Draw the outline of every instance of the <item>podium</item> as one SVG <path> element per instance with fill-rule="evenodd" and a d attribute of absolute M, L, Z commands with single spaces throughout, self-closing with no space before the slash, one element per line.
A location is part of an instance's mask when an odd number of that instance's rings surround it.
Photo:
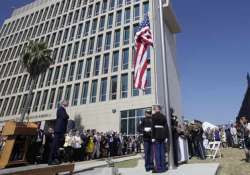
<path fill-rule="evenodd" d="M 26 158 L 26 154 L 28 150 L 28 146 L 29 142 L 28 137 L 31 136 L 36 135 L 37 127 L 37 125 L 33 123 L 24 123 L 12 121 L 8 121 L 5 125 L 2 132 L 2 136 L 5 137 L 4 147 L 0 150 L 0 168 L 4 168 L 8 166 L 13 166 L 27 163 Z"/>

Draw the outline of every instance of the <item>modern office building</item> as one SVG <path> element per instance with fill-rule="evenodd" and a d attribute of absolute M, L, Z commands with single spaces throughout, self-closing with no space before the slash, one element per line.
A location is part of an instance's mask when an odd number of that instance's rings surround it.
<path fill-rule="evenodd" d="M 53 51 L 52 56 L 54 63 L 44 74 L 40 75 L 36 82 L 36 86 L 33 92 L 29 117 L 25 120 L 34 121 L 46 121 L 46 125 L 51 125 L 56 116 L 56 109 L 62 99 L 68 100 L 70 104 L 67 110 L 72 120 L 75 120 L 77 125 L 81 125 L 86 128 L 94 128 L 100 131 L 114 130 L 129 134 L 134 134 L 139 120 L 144 114 L 144 109 L 162 100 L 156 100 L 162 96 L 161 91 L 157 84 L 161 83 L 158 77 L 155 73 L 158 65 L 156 49 L 149 50 L 150 66 L 147 71 L 147 86 L 144 92 L 133 87 L 133 66 L 134 44 L 134 35 L 145 14 L 149 15 L 153 33 L 157 34 L 157 24 L 154 20 L 157 12 L 154 7 L 153 0 L 37 0 L 32 3 L 14 10 L 10 18 L 6 19 L 0 31 L 0 119 L 1 125 L 7 120 L 14 120 L 20 117 L 20 113 L 23 109 L 30 85 L 30 80 L 29 76 L 20 63 L 20 56 L 23 50 L 30 40 L 47 42 L 49 47 Z M 179 32 L 178 25 L 170 8 L 166 8 L 164 15 L 166 31 L 166 44 L 170 53 L 167 56 L 169 71 L 170 104 L 178 115 L 181 116 L 180 88 L 179 77 L 177 72 L 175 56 L 175 33 Z M 160 45 L 156 39 L 155 49 Z"/>

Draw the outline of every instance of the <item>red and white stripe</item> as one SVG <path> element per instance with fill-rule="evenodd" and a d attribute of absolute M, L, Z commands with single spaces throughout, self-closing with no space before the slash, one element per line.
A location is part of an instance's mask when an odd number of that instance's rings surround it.
<path fill-rule="evenodd" d="M 147 51 L 152 44 L 153 46 L 153 41 L 150 29 L 149 27 L 144 27 L 144 28 L 136 33 L 135 38 L 135 44 L 136 54 L 134 60 L 134 87 L 138 89 L 142 89 L 144 90 L 146 86 L 147 68 L 149 63 L 148 62 L 148 56 Z"/>

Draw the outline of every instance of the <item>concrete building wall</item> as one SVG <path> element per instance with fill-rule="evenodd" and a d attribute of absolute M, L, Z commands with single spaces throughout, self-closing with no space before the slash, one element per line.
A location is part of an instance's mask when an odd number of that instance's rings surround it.
<path fill-rule="evenodd" d="M 149 0 L 77 0 L 37 0 L 37 1 L 15 10 L 10 18 L 6 19 L 0 31 L 0 74 L 0 116 L 0 122 L 3 123 L 7 120 L 15 120 L 19 118 L 22 104 L 28 91 L 29 84 L 30 84 L 28 75 L 20 64 L 20 52 L 18 55 L 19 46 L 22 50 L 30 39 L 38 41 L 45 40 L 48 38 L 49 48 L 54 51 L 58 49 L 54 64 L 50 68 L 52 71 L 51 78 L 48 83 L 49 70 L 46 72 L 44 80 L 41 74 L 38 80 L 37 85 L 34 91 L 33 101 L 31 105 L 31 112 L 26 120 L 33 121 L 45 121 L 56 119 L 56 110 L 59 100 L 59 89 L 63 87 L 63 91 L 60 100 L 66 96 L 66 89 L 71 86 L 69 99 L 70 105 L 67 110 L 71 119 L 76 121 L 86 128 L 95 128 L 101 131 L 106 131 L 109 129 L 120 130 L 132 134 L 131 130 L 136 129 L 137 118 L 142 116 L 141 111 L 137 112 L 132 110 L 143 109 L 151 106 L 157 102 L 164 105 L 162 91 L 162 76 L 154 72 L 161 72 L 161 55 L 158 51 L 161 45 L 157 27 L 158 23 L 155 19 L 156 13 L 153 9 L 153 1 Z M 133 72 L 133 63 L 134 32 L 135 28 L 139 25 L 147 10 L 150 18 L 150 22 L 155 35 L 155 47 L 150 49 L 150 55 L 151 65 L 148 70 L 150 70 L 150 86 L 147 87 L 147 93 L 141 91 L 137 92 L 133 90 L 132 74 Z M 175 45 L 174 34 L 168 30 L 168 26 L 166 26 L 167 40 L 169 75 L 171 106 L 181 115 L 179 80 L 175 64 Z M 82 23 L 83 27 L 79 38 L 76 32 L 73 39 L 68 38 L 63 42 L 64 35 L 69 28 L 69 35 L 75 25 L 77 31 Z M 117 76 L 117 81 L 116 98 L 111 100 L 111 80 L 113 76 Z M 106 100 L 101 102 L 101 79 L 107 78 L 106 95 Z M 124 74 L 128 75 L 127 82 L 126 94 L 123 98 L 123 92 L 121 87 L 122 77 Z M 128 60 L 128 64 L 125 69 L 122 62 L 124 49 L 129 49 Z M 115 52 L 119 52 L 119 58 L 117 70 L 113 71 L 113 56 Z M 87 89 L 86 104 L 82 104 L 83 84 L 89 82 Z M 104 65 L 104 56 L 109 54 L 108 73 L 101 72 Z M 32 21 L 37 12 L 39 17 L 41 10 L 44 10 L 41 19 L 46 13 L 46 18 L 34 23 Z M 98 75 L 94 75 L 95 69 L 95 59 L 100 56 L 99 71 Z M 108 33 L 111 33 L 110 48 L 105 49 L 105 40 Z M 96 50 L 97 44 L 97 37 L 103 35 L 102 45 L 100 50 Z M 87 69 L 87 60 L 91 58 L 90 76 L 85 77 L 85 73 Z M 81 75 L 79 79 L 77 78 L 77 71 L 80 61 L 83 61 L 83 65 Z M 92 87 L 96 79 L 97 82 L 96 97 L 91 97 Z M 119 46 L 115 47 L 115 32 L 120 30 Z M 18 20 L 25 22 L 25 18 L 32 20 L 23 27 L 18 27 Z M 95 38 L 93 53 L 88 51 L 92 37 Z M 75 63 L 75 68 L 73 74 L 73 79 L 69 81 L 70 73 L 70 66 Z M 74 87 L 79 84 L 78 97 L 73 100 Z M 73 57 L 74 46 L 79 42 L 79 46 L 77 56 Z M 124 41 L 125 28 L 129 29 L 129 37 L 126 43 Z M 66 52 L 70 44 L 72 44 L 70 57 L 66 60 Z M 49 18 L 50 9 L 56 8 L 57 4 L 59 9 L 55 16 L 53 12 Z M 129 21 L 125 21 L 126 9 L 130 9 L 130 17 Z M 104 30 L 99 30 L 102 16 L 105 20 Z M 82 46 L 85 39 L 86 50 L 84 55 L 81 55 Z M 18 39 L 20 34 L 23 38 L 24 33 L 28 34 L 31 30 L 31 36 L 22 39 Z M 53 80 L 56 76 L 56 68 L 60 67 L 57 83 Z M 85 36 L 84 31 L 88 21 L 90 25 L 89 31 Z M 108 27 L 109 16 L 113 13 L 113 20 L 110 27 Z M 95 32 L 91 32 L 95 20 L 97 20 L 97 28 Z M 36 97 L 38 97 L 41 92 L 37 110 L 33 110 L 36 105 Z M 61 61 L 59 61 L 61 49 L 65 47 L 64 54 Z M 65 77 L 63 75 L 63 65 L 68 65 L 67 71 Z M 102 11 L 102 7 L 105 1 L 108 5 L 107 10 Z M 121 23 L 117 25 L 116 21 L 121 11 Z M 43 95 L 48 93 L 45 99 L 44 109 L 40 109 L 43 104 Z M 60 13 L 61 2 L 65 2 L 62 13 Z M 122 111 L 127 111 L 127 117 L 121 117 Z M 95 10 L 99 3 L 100 7 L 98 14 L 95 14 Z M 62 30 L 61 40 L 57 44 L 58 36 Z M 85 7 L 85 15 L 82 20 L 81 13 Z M 111 2 L 115 2 L 114 8 L 109 9 Z M 73 16 L 70 23 L 66 22 L 71 14 Z M 80 13 L 76 21 L 74 17 L 78 11 Z M 61 26 L 63 19 L 66 15 L 66 20 L 65 24 Z M 56 28 L 56 22 L 59 17 L 61 21 Z M 90 17 L 88 14 L 89 8 L 93 8 Z M 43 29 L 39 34 L 39 27 L 44 24 Z M 57 35 L 51 46 L 53 34 Z M 7 92 L 10 87 L 12 83 L 13 89 L 11 92 Z M 70 2 L 68 10 L 65 10 L 67 2 Z M 127 131 L 123 129 L 121 125 L 128 127 Z M 50 100 L 50 96 L 54 93 L 54 98 Z M 48 23 L 47 30 L 43 32 L 47 23 Z M 51 24 L 53 24 L 53 30 L 49 29 Z M 72 9 L 71 7 L 74 1 L 76 3 Z M 11 70 L 8 74 L 6 66 Z M 77 2 L 82 2 L 79 6 Z M 36 30 L 35 36 L 32 35 Z M 64 82 L 60 81 L 65 78 Z M 16 85 L 18 89 L 15 91 Z"/>

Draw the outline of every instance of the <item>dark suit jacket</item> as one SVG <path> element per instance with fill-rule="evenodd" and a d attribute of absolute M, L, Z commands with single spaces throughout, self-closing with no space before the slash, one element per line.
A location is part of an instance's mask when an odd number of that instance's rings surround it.
<path fill-rule="evenodd" d="M 67 126 L 69 117 L 64 107 L 59 107 L 57 111 L 57 115 L 55 127 L 55 133 L 60 133 L 62 134 L 66 133 L 67 129 Z"/>

